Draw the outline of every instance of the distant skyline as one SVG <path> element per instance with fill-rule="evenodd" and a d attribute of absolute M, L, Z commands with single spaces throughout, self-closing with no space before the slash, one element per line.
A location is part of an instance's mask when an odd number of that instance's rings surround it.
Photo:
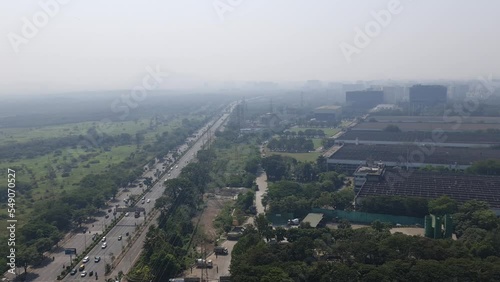
<path fill-rule="evenodd" d="M 500 73 L 500 18 L 497 14 L 500 9 L 500 1 L 492 0 L 468 1 L 464 0 L 420 1 L 403 0 L 345 1 L 325 0 L 310 1 L 300 0 L 205 0 L 143 1 L 121 0 L 100 1 L 92 0 L 40 0 L 36 1 L 0 1 L 0 94 L 33 93 L 57 93 L 71 91 L 130 89 L 142 84 L 142 79 L 148 74 L 147 67 L 160 69 L 165 75 L 159 89 L 194 88 L 229 81 L 271 81 L 279 83 L 313 80 L 330 81 L 385 80 L 472 80 L 490 75 L 498 80 Z"/>

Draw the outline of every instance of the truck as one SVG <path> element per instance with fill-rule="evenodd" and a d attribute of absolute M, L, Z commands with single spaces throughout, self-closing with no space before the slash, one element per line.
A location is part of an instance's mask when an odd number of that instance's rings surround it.
<path fill-rule="evenodd" d="M 214 253 L 218 255 L 227 255 L 228 253 L 228 249 L 226 247 L 220 246 L 216 246 L 214 249 Z"/>
<path fill-rule="evenodd" d="M 199 259 L 196 260 L 196 267 L 199 268 L 211 268 L 213 267 L 213 263 L 212 260 L 207 260 L 199 258 Z"/>

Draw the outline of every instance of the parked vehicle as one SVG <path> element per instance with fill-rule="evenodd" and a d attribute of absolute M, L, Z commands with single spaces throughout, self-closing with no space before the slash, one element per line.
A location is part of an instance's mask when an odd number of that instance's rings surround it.
<path fill-rule="evenodd" d="M 196 260 L 196 266 L 199 268 L 211 268 L 213 267 L 213 263 L 212 260 L 208 260 L 202 259 L 201 258 Z"/>
<path fill-rule="evenodd" d="M 214 253 L 218 255 L 227 255 L 228 253 L 228 249 L 226 247 L 220 246 L 218 246 L 214 248 Z"/>

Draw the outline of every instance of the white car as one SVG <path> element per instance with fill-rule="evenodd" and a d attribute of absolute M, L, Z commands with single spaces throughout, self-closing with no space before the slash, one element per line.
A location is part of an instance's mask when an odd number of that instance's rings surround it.
<path fill-rule="evenodd" d="M 147 203 L 150 203 L 150 199 L 147 199 Z"/>
<path fill-rule="evenodd" d="M 89 257 L 87 255 L 82 261 L 83 263 L 87 263 L 89 261 Z"/>
<path fill-rule="evenodd" d="M 106 237 L 104 236 L 101 241 L 104 242 L 106 242 Z"/>
<path fill-rule="evenodd" d="M 128 217 L 129 216 L 129 212 L 125 213 L 125 216 Z"/>
<path fill-rule="evenodd" d="M 108 243 L 104 242 L 101 247 L 103 249 L 105 249 L 107 246 L 107 244 Z"/>
<path fill-rule="evenodd" d="M 86 271 L 82 271 L 81 273 L 81 277 L 85 277 L 87 274 L 87 272 Z"/>

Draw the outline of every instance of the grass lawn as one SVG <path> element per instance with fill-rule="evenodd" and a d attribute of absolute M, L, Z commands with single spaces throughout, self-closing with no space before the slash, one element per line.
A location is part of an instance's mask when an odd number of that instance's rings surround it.
<path fill-rule="evenodd" d="M 322 146 L 322 139 L 317 138 L 313 138 L 315 139 L 312 139 L 314 147 L 314 149 L 317 149 Z"/>
<path fill-rule="evenodd" d="M 78 184 L 83 177 L 91 173 L 102 173 L 109 167 L 123 161 L 138 149 L 136 145 L 114 146 L 108 152 L 99 147 L 89 151 L 79 149 L 61 148 L 61 155 L 52 153 L 30 159 L 8 160 L 0 160 L 0 169 L 5 171 L 9 168 L 21 168 L 16 170 L 16 182 L 28 183 L 32 185 L 37 182 L 38 187 L 32 189 L 29 196 L 20 194 L 16 195 L 16 211 L 20 228 L 25 220 L 33 211 L 33 203 L 41 199 L 49 199 L 58 196 L 62 191 L 72 192 L 78 188 Z M 149 119 L 144 119 L 133 121 L 110 123 L 100 127 L 97 123 L 89 122 L 51 126 L 41 128 L 17 128 L 0 130 L 0 140 L 0 146 L 9 142 L 26 142 L 36 138 L 43 139 L 72 135 L 85 134 L 90 127 L 96 126 L 98 131 L 113 135 L 124 133 L 134 135 L 140 130 L 148 130 L 142 145 L 154 143 L 156 135 L 166 131 L 170 131 L 181 124 L 182 116 L 165 124 L 161 124 L 154 130 L 149 129 Z M 0 220 L 7 217 L 7 208 L 5 204 L 0 204 Z M 68 177 L 62 177 L 64 166 L 71 166 L 71 171 Z M 47 178 L 51 170 L 55 171 L 56 178 L 52 181 Z M 3 219 L 0 223 L 0 228 L 5 229 L 7 221 Z M 87 160 L 81 160 L 79 156 L 86 156 Z M 10 138 L 1 138 L 7 135 Z"/>
<path fill-rule="evenodd" d="M 312 129 L 316 130 L 320 129 L 321 130 L 329 137 L 334 135 L 340 131 L 340 129 L 336 128 L 316 128 L 298 127 L 293 127 L 286 130 L 296 132 L 300 131 L 304 131 L 308 129 Z"/>
<path fill-rule="evenodd" d="M 107 123 L 95 122 L 85 122 L 50 126 L 35 128 L 6 128 L 0 130 L 0 146 L 11 143 L 21 143 L 30 141 L 36 139 L 44 139 L 62 137 L 76 135 L 83 135 L 87 134 L 88 129 L 95 126 L 98 133 L 105 133 L 113 136 L 125 133 L 135 135 L 138 131 L 143 130 L 148 128 L 150 123 L 150 119 L 145 118 L 134 121 L 112 122 Z M 144 139 L 153 139 L 156 133 L 170 130 L 174 127 L 179 126 L 183 117 L 169 121 L 168 124 L 160 124 L 156 131 L 147 133 Z"/>
<path fill-rule="evenodd" d="M 76 162 L 70 162 L 74 156 L 77 160 L 79 155 L 87 155 L 92 153 L 78 150 L 72 151 L 63 150 L 63 153 L 57 157 L 52 154 L 46 155 L 31 159 L 24 159 L 15 161 L 8 164 L 2 163 L 0 165 L 3 169 L 4 166 L 13 167 L 22 167 L 16 171 L 16 181 L 30 184 L 37 183 L 39 187 L 31 189 L 31 196 L 18 194 L 16 198 L 17 214 L 19 222 L 19 227 L 23 225 L 23 219 L 31 214 L 33 203 L 41 199 L 49 199 L 55 197 L 63 191 L 72 192 L 78 188 L 78 184 L 83 177 L 91 173 L 100 173 L 113 164 L 117 164 L 125 160 L 131 153 L 136 151 L 136 146 L 130 145 L 112 147 L 110 152 L 95 150 L 97 155 L 86 161 L 79 160 Z M 67 177 L 62 177 L 62 171 L 61 169 L 64 164 L 72 164 L 73 168 Z M 56 174 L 54 181 L 50 181 L 47 177 L 50 167 L 55 170 Z M 1 204 L 0 219 L 7 215 L 7 208 Z M 0 228 L 6 228 L 6 221 L 0 221 Z M 88 164 L 89 168 L 83 167 Z"/>
<path fill-rule="evenodd" d="M 267 155 L 271 154 L 276 155 L 286 156 L 294 158 L 299 161 L 304 162 L 315 162 L 317 159 L 321 154 L 320 152 L 302 153 L 292 153 L 274 152 L 268 152 Z"/>

